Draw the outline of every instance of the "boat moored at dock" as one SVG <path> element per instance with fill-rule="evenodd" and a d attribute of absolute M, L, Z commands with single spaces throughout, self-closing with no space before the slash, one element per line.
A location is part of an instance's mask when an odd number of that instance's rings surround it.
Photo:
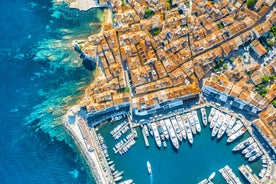
<path fill-rule="evenodd" d="M 225 133 L 228 126 L 229 120 L 231 120 L 227 118 L 227 115 L 224 115 L 223 117 L 223 121 L 221 126 L 219 130 L 217 135 L 217 139 L 220 139 L 224 134 Z"/>
<path fill-rule="evenodd" d="M 224 115 L 222 114 L 221 113 L 220 117 L 215 125 L 212 130 L 212 137 L 216 136 L 218 132 L 221 127 L 222 123 L 223 125 L 224 118 L 223 120 Z"/>
<path fill-rule="evenodd" d="M 164 122 L 164 120 L 161 120 L 160 123 L 161 128 L 162 127 L 164 135 L 166 139 L 169 139 L 169 135 L 168 131 Z"/>
<path fill-rule="evenodd" d="M 156 123 L 154 122 L 152 123 L 151 124 L 151 125 L 154 137 L 156 144 L 160 149 L 161 146 L 161 141 L 160 136 L 158 132 Z"/>
<path fill-rule="evenodd" d="M 237 151 L 242 150 L 246 147 L 247 147 L 253 143 L 254 141 L 255 140 L 251 137 L 249 137 L 249 138 L 241 142 L 232 149 L 232 151 Z"/>
<path fill-rule="evenodd" d="M 185 126 L 183 121 L 180 115 L 177 115 L 176 118 L 177 122 L 178 122 L 181 133 L 184 139 L 186 139 L 186 135 Z"/>
<path fill-rule="evenodd" d="M 179 143 L 174 130 L 171 123 L 169 119 L 165 119 L 165 124 L 169 132 L 170 138 L 174 147 L 177 149 L 179 149 Z"/>
<path fill-rule="evenodd" d="M 211 122 L 215 114 L 216 110 L 215 108 L 211 108 L 211 110 L 208 117 L 208 121 Z"/>
<path fill-rule="evenodd" d="M 231 143 L 232 142 L 241 136 L 246 132 L 246 128 L 242 127 L 244 128 L 242 128 L 235 133 L 230 136 L 227 140 L 228 143 Z"/>
<path fill-rule="evenodd" d="M 179 141 L 182 141 L 183 139 L 179 126 L 175 117 L 171 117 L 171 120 L 173 128 Z"/>
<path fill-rule="evenodd" d="M 196 134 L 196 128 L 195 123 L 193 119 L 192 113 L 187 113 L 188 121 L 190 124 L 191 129 L 193 134 Z"/>
<path fill-rule="evenodd" d="M 205 108 L 204 107 L 200 109 L 201 111 L 202 119 L 204 127 L 205 126 L 207 125 L 208 121 L 207 120 L 207 116 Z"/>
<path fill-rule="evenodd" d="M 197 132 L 201 132 L 201 127 L 198 117 L 197 111 L 195 110 L 193 111 L 192 112 L 192 113 L 195 124 Z"/>
<path fill-rule="evenodd" d="M 229 121 L 228 126 L 226 132 L 227 133 L 232 129 L 236 121 L 236 117 L 232 116 L 230 119 L 230 123 Z M 227 120 L 228 118 L 228 117 L 231 115 L 226 115 Z"/>
<path fill-rule="evenodd" d="M 239 119 L 236 124 L 227 134 L 228 136 L 232 136 L 231 135 L 236 133 L 237 131 L 243 127 L 243 125 L 241 121 Z"/>
<path fill-rule="evenodd" d="M 189 123 L 186 115 L 182 115 L 182 117 L 185 127 L 187 137 L 190 144 L 193 144 L 193 136 L 190 125 Z"/>
<path fill-rule="evenodd" d="M 215 125 L 216 124 L 218 119 L 219 119 L 220 113 L 220 111 L 216 110 L 215 111 L 214 117 L 213 117 L 211 122 L 210 123 L 210 128 L 212 129 Z"/>

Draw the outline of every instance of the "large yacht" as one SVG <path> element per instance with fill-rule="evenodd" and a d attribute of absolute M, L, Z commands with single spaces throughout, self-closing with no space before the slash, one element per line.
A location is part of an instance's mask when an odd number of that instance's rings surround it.
<path fill-rule="evenodd" d="M 251 137 L 249 137 L 249 138 L 241 142 L 232 149 L 233 151 L 237 151 L 242 150 L 246 147 L 247 147 L 253 143 L 254 141 L 255 140 Z"/>
<path fill-rule="evenodd" d="M 213 117 L 211 122 L 210 123 L 210 128 L 213 128 L 214 126 L 217 122 L 217 120 L 218 120 L 221 113 L 220 111 L 216 110 L 215 111 L 214 117 Z"/>
<path fill-rule="evenodd" d="M 195 110 L 193 111 L 192 112 L 192 113 L 195 124 L 197 132 L 201 132 L 201 127 L 198 117 L 197 111 Z"/>
<path fill-rule="evenodd" d="M 170 137 L 170 138 L 172 142 L 174 147 L 177 149 L 179 148 L 179 143 L 174 130 L 171 123 L 169 119 L 165 119 L 165 124 L 168 130 Z"/>
<path fill-rule="evenodd" d="M 183 141 L 181 140 L 183 139 L 179 126 L 175 117 L 171 117 L 171 119 L 170 119 L 172 123 L 172 125 L 176 134 L 177 137 L 179 141 Z"/>
<path fill-rule="evenodd" d="M 236 121 L 236 117 L 232 116 L 228 125 L 226 132 L 227 133 L 232 129 Z"/>
<path fill-rule="evenodd" d="M 169 136 L 168 131 L 164 122 L 164 120 L 162 120 L 161 119 L 160 124 L 163 130 L 165 138 L 168 139 L 169 139 Z"/>
<path fill-rule="evenodd" d="M 179 125 L 180 130 L 182 135 L 184 139 L 186 139 L 186 135 L 185 126 L 183 121 L 180 115 L 176 115 L 176 119 Z"/>
<path fill-rule="evenodd" d="M 247 129 L 244 127 L 240 129 L 236 132 L 237 133 L 232 134 L 227 140 L 228 143 L 232 142 L 245 133 Z"/>
<path fill-rule="evenodd" d="M 241 121 L 239 119 L 236 124 L 227 134 L 228 136 L 232 136 L 231 135 L 236 133 L 239 129 L 243 127 L 243 125 Z"/>
<path fill-rule="evenodd" d="M 223 117 L 225 116 L 221 113 L 220 117 L 217 121 L 217 122 L 213 128 L 212 133 L 212 137 L 216 136 L 216 135 L 221 127 L 223 123 L 224 119 Z"/>
<path fill-rule="evenodd" d="M 228 126 L 229 120 L 227 116 L 228 115 L 224 115 L 223 122 L 218 132 L 217 137 L 219 139 L 222 137 L 226 130 Z"/>
<path fill-rule="evenodd" d="M 216 110 L 215 108 L 211 108 L 211 110 L 208 117 L 208 121 L 211 122 L 215 114 Z"/>
<path fill-rule="evenodd" d="M 207 119 L 206 111 L 204 107 L 199 110 L 201 110 L 202 120 L 204 125 L 206 126 L 208 122 Z"/>
<path fill-rule="evenodd" d="M 193 134 L 196 134 L 196 128 L 195 123 L 193 119 L 193 117 L 191 113 L 187 113 L 188 120 L 190 124 L 191 129 Z"/>
<path fill-rule="evenodd" d="M 186 115 L 182 115 L 182 118 L 184 123 L 187 136 L 188 140 L 190 144 L 193 144 L 193 136 L 190 125 L 189 123 Z"/>
<path fill-rule="evenodd" d="M 157 126 L 155 122 L 154 122 L 152 123 L 151 124 L 152 130 L 154 135 L 155 141 L 158 147 L 160 148 L 161 146 L 161 141 L 160 136 L 158 132 Z"/>

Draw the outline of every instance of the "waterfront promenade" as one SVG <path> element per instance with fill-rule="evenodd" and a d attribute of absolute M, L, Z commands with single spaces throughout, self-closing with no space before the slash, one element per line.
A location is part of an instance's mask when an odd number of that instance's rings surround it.
<path fill-rule="evenodd" d="M 67 113 L 64 118 L 65 123 L 64 123 L 66 128 L 69 133 L 72 136 L 80 151 L 86 160 L 90 169 L 91 170 L 96 181 L 96 183 L 104 184 L 115 183 L 111 172 L 103 152 L 100 146 L 100 144 L 96 135 L 94 128 L 89 128 L 86 121 L 77 115 L 76 114 L 76 119 L 74 123 L 69 123 L 68 118 L 68 113 Z"/>

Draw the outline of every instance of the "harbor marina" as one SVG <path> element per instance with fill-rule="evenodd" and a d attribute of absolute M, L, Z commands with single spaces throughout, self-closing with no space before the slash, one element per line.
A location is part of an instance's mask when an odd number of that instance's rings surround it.
<path fill-rule="evenodd" d="M 180 115 L 183 121 L 187 136 L 186 141 L 181 133 L 181 126 L 178 127 L 183 140 L 179 141 L 170 117 L 164 117 L 164 119 L 160 121 L 156 121 L 155 125 L 151 123 L 142 126 L 150 127 L 153 135 L 144 136 L 147 137 L 149 146 L 145 146 L 145 142 L 143 137 L 143 133 L 146 129 L 139 126 L 135 128 L 137 132 L 138 137 L 135 141 L 135 144 L 122 155 L 115 153 L 112 149 L 113 146 L 117 144 L 119 140 L 115 140 L 110 133 L 113 129 L 125 120 L 121 120 L 117 122 L 102 124 L 97 132 L 101 133 L 105 138 L 108 149 L 109 158 L 116 164 L 116 170 L 125 172 L 122 174 L 124 180 L 132 178 L 135 183 L 151 183 L 153 179 L 153 183 L 179 183 L 185 179 L 185 183 L 197 183 L 208 177 L 211 173 L 215 171 L 217 172 L 226 165 L 229 165 L 235 174 L 240 178 L 241 174 L 238 169 L 243 164 L 249 165 L 257 176 L 261 171 L 262 165 L 262 159 L 256 159 L 255 161 L 249 162 L 245 155 L 240 152 L 233 152 L 232 149 L 240 142 L 250 137 L 249 133 L 247 131 L 242 135 L 231 143 L 227 143 L 228 136 L 225 132 L 219 139 L 212 139 L 212 129 L 209 128 L 210 122 L 205 127 L 202 122 L 201 109 L 196 109 L 201 127 L 201 132 L 193 135 L 190 127 L 190 134 L 187 130 L 191 125 L 188 119 L 188 113 L 191 113 L 191 117 L 193 118 L 192 111 Z M 145 163 L 150 160 L 151 167 L 155 168 L 151 176 L 148 176 L 148 171 Z M 225 183 L 224 178 L 218 174 L 213 180 L 214 183 Z M 155 137 L 156 132 L 157 132 L 162 145 L 159 147 L 156 141 Z M 169 137 L 162 140 L 161 135 L 165 135 L 167 129 Z M 207 118 L 209 115 L 211 108 L 206 108 Z M 193 142 L 189 144 L 189 135 L 193 137 Z M 128 130 L 122 137 L 122 139 L 132 131 Z M 163 132 L 159 132 L 158 127 L 162 127 Z M 178 124 L 179 117 L 175 115 L 175 118 Z M 194 164 L 195 160 L 201 164 Z M 163 145 L 165 141 L 166 147 Z M 206 147 L 208 144 L 208 150 Z"/>

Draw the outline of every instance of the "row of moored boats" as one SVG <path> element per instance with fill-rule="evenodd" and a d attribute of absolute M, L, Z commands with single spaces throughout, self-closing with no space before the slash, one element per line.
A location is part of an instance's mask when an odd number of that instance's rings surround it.
<path fill-rule="evenodd" d="M 188 139 L 189 143 L 193 144 L 193 135 L 197 133 L 197 132 L 201 132 L 201 127 L 197 112 L 198 111 L 193 111 L 186 114 L 181 114 L 155 122 L 143 126 L 143 131 L 147 136 L 150 134 L 155 137 L 155 141 L 158 147 L 164 146 L 165 147 L 167 146 L 166 139 L 170 139 L 173 145 L 177 150 L 179 147 L 179 142 L 180 142 L 184 139 Z M 204 108 L 201 109 L 201 110 L 203 122 L 206 126 L 207 124 L 207 119 L 206 112 Z"/>
<path fill-rule="evenodd" d="M 261 150 L 257 144 L 252 137 L 249 138 L 243 141 L 237 145 L 233 148 L 233 151 L 241 151 L 244 156 L 249 160 L 247 161 L 253 161 L 260 157 L 262 155 L 262 151 Z"/>
<path fill-rule="evenodd" d="M 225 114 L 214 108 L 212 108 L 209 115 L 208 120 L 210 123 L 210 127 L 212 130 L 212 137 L 218 136 L 216 137 L 219 139 L 226 133 L 228 137 L 227 142 L 230 143 L 232 142 L 241 136 L 245 133 L 247 129 L 243 126 L 243 124 L 240 120 L 236 120 L 236 118 L 235 117 L 228 114 Z"/>
<path fill-rule="evenodd" d="M 235 174 L 232 170 L 227 164 L 225 167 L 219 170 L 220 173 L 224 179 L 225 179 L 226 183 L 233 184 L 242 184 L 242 182 L 240 180 Z"/>

